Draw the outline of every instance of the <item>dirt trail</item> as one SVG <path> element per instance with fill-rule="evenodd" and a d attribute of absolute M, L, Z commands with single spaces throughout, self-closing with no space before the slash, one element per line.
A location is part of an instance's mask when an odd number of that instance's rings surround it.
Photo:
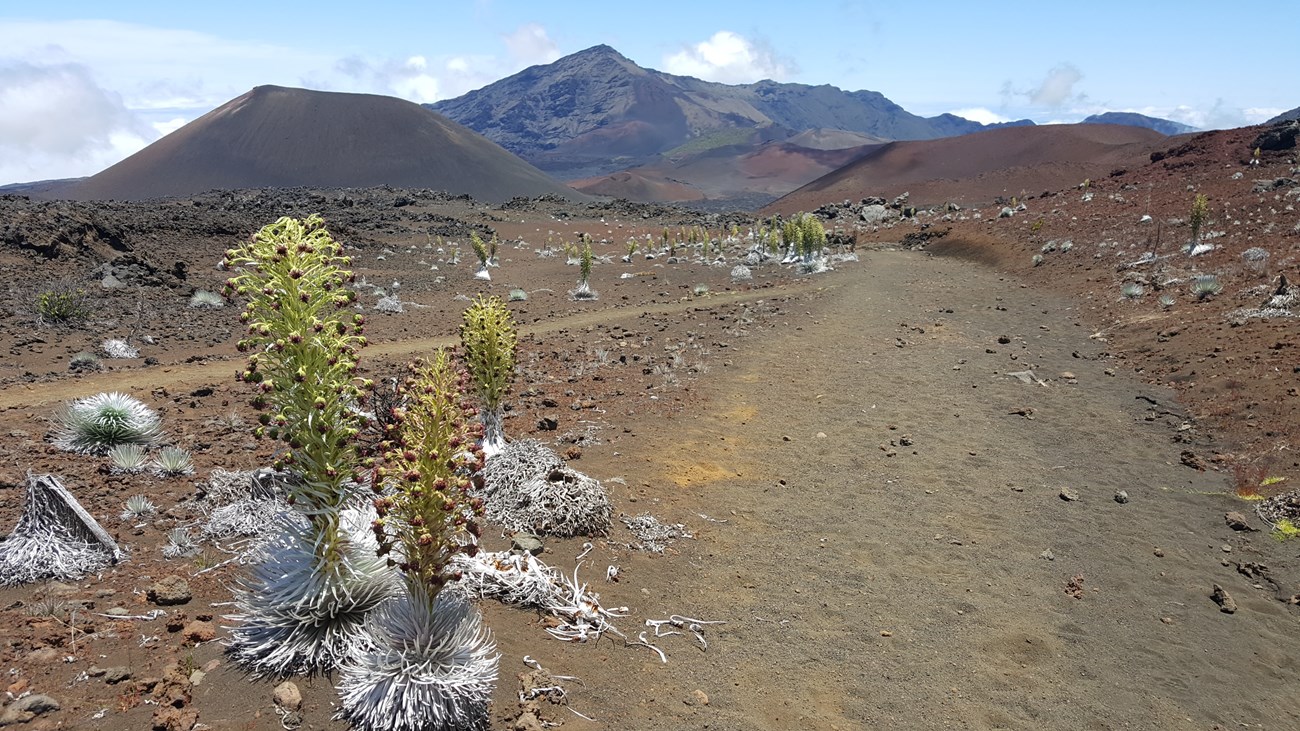
<path fill-rule="evenodd" d="M 110 390 L 143 391 L 180 384 L 222 382 L 229 381 L 242 362 L 232 352 L 221 359 L 136 370 L 119 370 L 87 375 L 71 380 L 66 379 L 11 387 L 0 392 L 0 411 L 21 407 L 28 408 Z M 618 306 L 580 311 L 530 324 L 521 324 L 519 330 L 522 335 L 543 335 L 567 329 L 632 320 L 644 314 L 679 313 L 702 307 L 710 308 L 724 304 L 751 302 L 802 290 L 809 283 L 795 283 L 776 288 L 711 294 L 708 301 L 687 299 L 636 306 Z M 364 358 L 406 357 L 459 343 L 455 336 L 388 340 L 370 345 L 364 352 Z"/>
<path fill-rule="evenodd" d="M 742 342 L 730 367 L 714 369 L 701 385 L 708 403 L 695 415 L 636 427 L 642 447 L 585 466 L 617 472 L 659 499 L 618 508 L 684 521 L 696 532 L 677 558 L 629 560 L 629 580 L 608 591 L 608 602 L 632 604 L 628 627 L 673 613 L 728 622 L 709 631 L 710 646 L 702 653 L 680 637 L 662 639 L 669 663 L 642 649 L 517 645 L 504 633 L 501 703 L 508 702 L 516 651 L 528 651 L 555 672 L 581 676 L 570 701 L 599 724 L 568 718 L 575 728 L 871 729 L 894 728 L 1042 729 L 1300 727 L 1292 692 L 1300 680 L 1295 608 L 1278 600 L 1268 581 L 1239 574 L 1234 562 L 1251 561 L 1293 571 L 1291 553 L 1262 534 L 1234 534 L 1223 525 L 1225 510 L 1249 511 L 1220 476 L 1183 467 L 1172 436 L 1181 420 L 1169 394 L 1107 373 L 1108 364 L 1067 303 L 958 261 L 886 250 L 870 254 L 861 265 L 818 279 L 820 288 L 788 303 L 790 326 Z M 1209 598 L 1215 582 L 1230 591 L 1240 608 L 1226 615 Z M 1032 369 L 1047 386 L 1023 383 L 1005 373 Z"/>

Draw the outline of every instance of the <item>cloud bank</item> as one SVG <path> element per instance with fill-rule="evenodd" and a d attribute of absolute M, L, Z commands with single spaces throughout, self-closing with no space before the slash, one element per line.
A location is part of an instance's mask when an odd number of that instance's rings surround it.
<path fill-rule="evenodd" d="M 42 64 L 9 61 L 0 63 L 0 183 L 87 175 L 137 151 L 159 136 L 159 132 L 124 105 L 120 95 L 100 87 L 85 67 L 74 63 Z"/>

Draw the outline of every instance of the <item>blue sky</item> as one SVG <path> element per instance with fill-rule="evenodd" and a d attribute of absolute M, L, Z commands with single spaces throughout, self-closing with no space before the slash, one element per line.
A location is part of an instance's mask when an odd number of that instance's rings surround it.
<path fill-rule="evenodd" d="M 293 2 L 229 0 L 219 3 L 94 1 L 0 9 L 0 184 L 92 174 L 259 83 L 387 94 L 422 102 L 454 97 L 527 67 L 605 42 L 642 66 L 729 83 L 773 80 L 874 90 L 917 114 L 958 113 L 980 121 L 1031 118 L 1040 123 L 1076 121 L 1100 110 L 1136 111 L 1207 128 L 1253 124 L 1300 105 L 1300 90 L 1277 44 L 1263 42 L 1278 6 L 1261 3 L 1094 1 L 1084 3 L 864 2 L 685 2 L 661 0 L 629 10 L 618 2 L 580 3 L 468 0 L 460 2 Z"/>

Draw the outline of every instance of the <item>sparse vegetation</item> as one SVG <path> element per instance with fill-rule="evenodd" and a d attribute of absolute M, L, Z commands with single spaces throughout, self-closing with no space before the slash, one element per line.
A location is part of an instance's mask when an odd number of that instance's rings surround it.
<path fill-rule="evenodd" d="M 38 313 L 43 321 L 52 324 L 74 324 L 82 322 L 89 317 L 91 310 L 85 290 L 77 288 L 66 282 L 62 282 L 38 294 L 36 304 Z"/>
<path fill-rule="evenodd" d="M 1124 284 L 1121 288 L 1121 294 L 1125 299 L 1134 300 L 1139 298 L 1146 292 L 1142 285 L 1135 282 L 1130 282 Z"/>
<path fill-rule="evenodd" d="M 508 300 L 512 302 L 517 302 L 526 301 L 528 298 L 528 294 L 524 289 L 518 288 L 513 288 L 509 291 Z"/>
<path fill-rule="evenodd" d="M 578 286 L 569 293 L 574 300 L 594 300 L 598 298 L 598 293 L 590 287 L 589 282 L 593 266 L 594 257 L 590 241 L 586 241 L 579 256 L 580 276 Z"/>
<path fill-rule="evenodd" d="M 97 371 L 102 368 L 102 361 L 96 354 L 85 351 L 82 351 L 72 356 L 69 360 L 68 365 L 70 370 L 74 372 Z"/>

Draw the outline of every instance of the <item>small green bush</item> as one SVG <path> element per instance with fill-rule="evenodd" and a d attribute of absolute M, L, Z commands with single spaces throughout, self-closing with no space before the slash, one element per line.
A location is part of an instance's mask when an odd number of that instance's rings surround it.
<path fill-rule="evenodd" d="M 42 319 L 49 323 L 70 324 L 83 321 L 89 317 L 91 312 L 87 293 L 81 289 L 74 288 L 69 285 L 59 285 L 39 293 L 37 300 L 37 310 Z"/>

